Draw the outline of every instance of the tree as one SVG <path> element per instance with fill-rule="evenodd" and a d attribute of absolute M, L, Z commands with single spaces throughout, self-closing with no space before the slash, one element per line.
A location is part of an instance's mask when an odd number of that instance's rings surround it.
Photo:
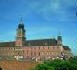
<path fill-rule="evenodd" d="M 77 70 L 77 57 L 74 57 L 68 60 L 63 60 L 57 59 L 53 60 L 45 61 L 41 64 L 37 65 L 34 70 Z"/>

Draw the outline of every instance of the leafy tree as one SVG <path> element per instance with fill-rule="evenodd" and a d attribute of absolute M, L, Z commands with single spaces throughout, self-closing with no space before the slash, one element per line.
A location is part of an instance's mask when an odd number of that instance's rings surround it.
<path fill-rule="evenodd" d="M 45 61 L 43 63 L 36 66 L 35 69 L 32 70 L 77 70 L 77 57 L 72 57 L 74 58 L 70 58 L 69 60 L 62 60 L 58 59 Z"/>

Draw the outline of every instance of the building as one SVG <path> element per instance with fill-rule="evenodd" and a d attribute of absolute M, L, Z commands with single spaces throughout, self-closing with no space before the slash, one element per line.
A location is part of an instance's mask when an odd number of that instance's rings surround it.
<path fill-rule="evenodd" d="M 68 46 L 64 46 L 62 43 L 62 36 L 60 34 L 57 36 L 57 40 L 56 38 L 52 39 L 45 39 L 31 40 L 26 40 L 26 34 L 25 36 L 26 33 L 23 22 L 21 21 L 23 20 L 21 20 L 16 30 L 16 41 L 8 42 L 1 42 L 0 45 L 0 59 L 7 59 L 14 60 L 12 59 L 21 60 L 37 60 L 35 61 L 40 60 L 45 60 L 57 58 L 70 58 L 72 56 L 71 51 L 71 50 Z"/>

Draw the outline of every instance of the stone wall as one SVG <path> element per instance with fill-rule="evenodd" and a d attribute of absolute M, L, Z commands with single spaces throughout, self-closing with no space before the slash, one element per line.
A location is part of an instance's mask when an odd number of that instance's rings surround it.
<path fill-rule="evenodd" d="M 35 67 L 35 66 L 39 63 L 35 62 L 30 61 L 32 62 L 26 61 L 15 61 L 17 60 L 11 61 L 3 60 L 1 61 L 0 62 L 0 68 L 2 68 L 2 70 L 30 70 L 30 69 Z"/>

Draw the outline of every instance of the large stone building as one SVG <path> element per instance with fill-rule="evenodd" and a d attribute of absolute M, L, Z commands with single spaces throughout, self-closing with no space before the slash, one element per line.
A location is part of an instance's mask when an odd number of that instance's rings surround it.
<path fill-rule="evenodd" d="M 17 28 L 16 33 L 16 41 L 8 42 L 1 42 L 0 45 L 0 59 L 7 59 L 14 60 L 12 59 L 21 60 L 37 60 L 35 61 L 40 60 L 44 60 L 58 58 L 70 58 L 71 56 L 71 50 L 68 46 L 64 46 L 62 43 L 62 36 L 61 35 L 57 36 L 57 40 L 56 38 L 54 39 L 45 39 L 31 40 L 26 40 L 25 33 L 26 32 L 24 28 L 24 24 L 23 24 L 22 20 L 21 20 Z"/>

